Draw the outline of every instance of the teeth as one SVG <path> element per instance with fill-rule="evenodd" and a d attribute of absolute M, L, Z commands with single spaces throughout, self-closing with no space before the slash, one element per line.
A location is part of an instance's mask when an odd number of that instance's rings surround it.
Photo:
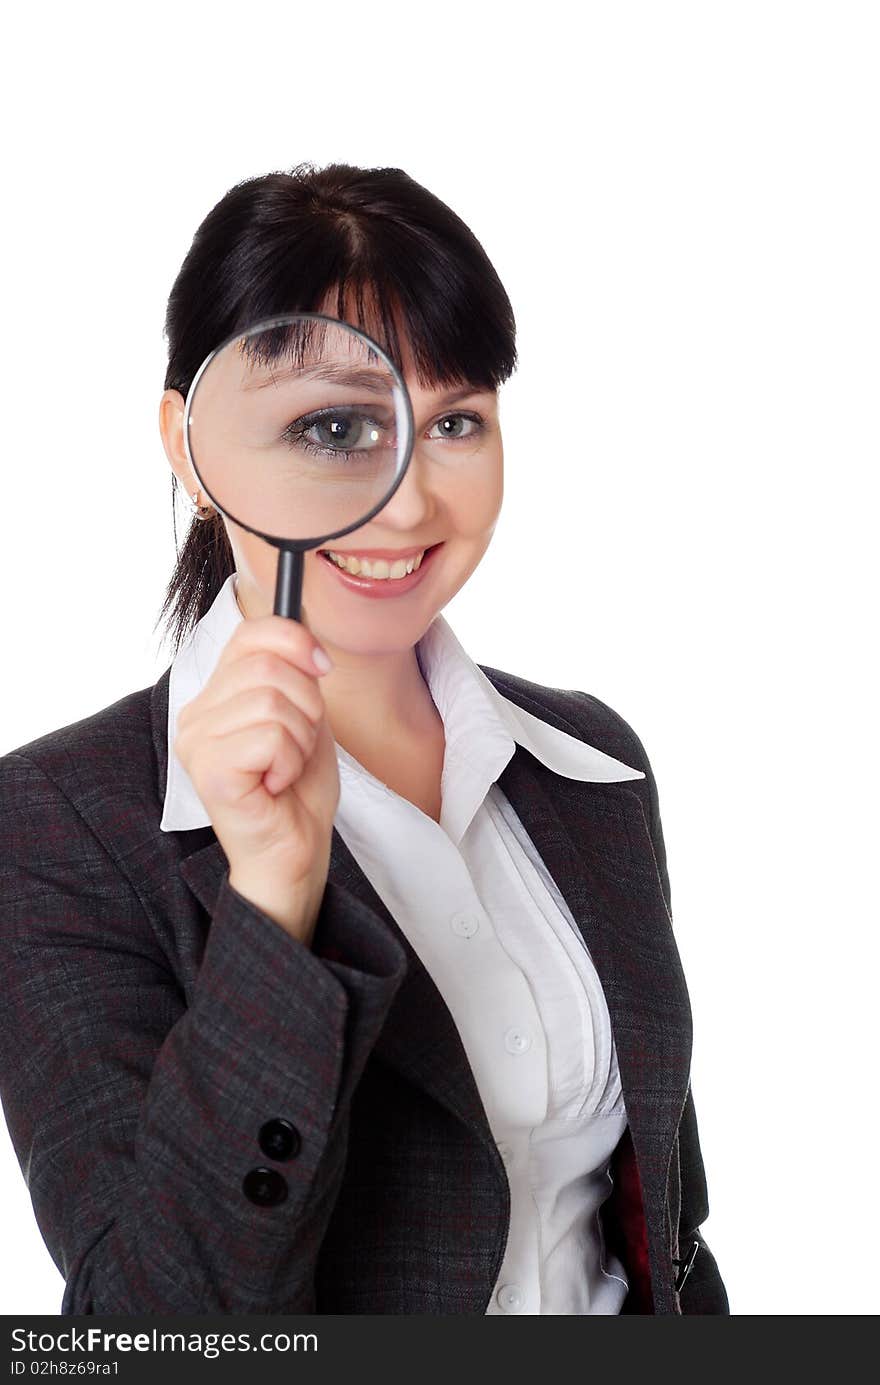
<path fill-rule="evenodd" d="M 390 566 L 387 559 L 369 559 L 327 551 L 327 555 L 336 565 L 354 575 L 360 575 L 376 579 L 384 579 L 395 580 L 403 577 L 419 567 L 424 556 L 424 551 L 405 560 L 401 559 L 395 560 Z"/>

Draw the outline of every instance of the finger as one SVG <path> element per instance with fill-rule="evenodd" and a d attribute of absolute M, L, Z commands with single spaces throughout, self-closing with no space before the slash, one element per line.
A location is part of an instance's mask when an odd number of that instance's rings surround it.
<path fill-rule="evenodd" d="M 175 740 L 175 751 L 182 760 L 194 745 L 200 746 L 212 740 L 249 726 L 275 722 L 283 726 L 307 756 L 313 752 L 317 739 L 317 728 L 309 717 L 278 688 L 273 686 L 246 687 L 233 696 L 224 698 L 207 707 L 202 708 L 179 728 Z"/>
<path fill-rule="evenodd" d="M 246 801 L 252 794 L 257 801 L 268 791 L 264 786 L 264 778 L 270 778 L 276 793 L 299 777 L 307 758 L 302 748 L 284 727 L 275 721 L 236 729 L 221 737 L 213 738 L 203 746 L 193 776 L 197 791 L 213 804 L 236 808 L 246 807 Z"/>
<path fill-rule="evenodd" d="M 300 710 L 312 725 L 316 725 L 324 718 L 325 706 L 323 695 L 314 675 L 305 674 L 280 655 L 270 650 L 260 650 L 244 656 L 230 663 L 223 669 L 216 669 L 195 700 L 187 705 L 190 710 L 185 720 L 190 720 L 194 710 L 199 720 L 206 711 L 231 700 L 247 690 L 258 691 L 265 688 L 267 696 L 272 693 Z M 267 700 L 265 706 L 270 710 L 272 704 Z"/>
<path fill-rule="evenodd" d="M 218 666 L 224 666 L 245 654 L 264 649 L 271 649 L 289 662 L 314 678 L 325 671 L 313 662 L 313 652 L 321 647 L 312 633 L 301 622 L 272 614 L 268 616 L 240 621 L 220 655 Z"/>

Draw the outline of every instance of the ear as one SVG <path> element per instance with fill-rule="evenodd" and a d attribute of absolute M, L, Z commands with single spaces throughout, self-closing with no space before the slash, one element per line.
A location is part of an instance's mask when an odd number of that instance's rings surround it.
<path fill-rule="evenodd" d="M 159 426 L 165 452 L 174 473 L 182 487 L 187 497 L 200 488 L 200 484 L 191 467 L 186 454 L 183 435 L 183 422 L 185 403 L 184 397 L 178 390 L 168 389 L 161 396 L 159 407 Z"/>

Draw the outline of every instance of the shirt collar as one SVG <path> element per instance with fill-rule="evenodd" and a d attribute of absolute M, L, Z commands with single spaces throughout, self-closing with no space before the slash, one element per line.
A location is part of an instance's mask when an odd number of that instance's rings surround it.
<path fill-rule="evenodd" d="M 439 613 L 415 647 L 420 666 L 444 723 L 447 747 L 443 774 L 457 785 L 453 812 L 444 801 L 444 828 L 458 841 L 476 807 L 474 796 L 481 800 L 488 784 L 496 780 L 520 744 L 552 771 L 568 778 L 596 782 L 615 782 L 644 778 L 644 772 L 629 766 L 593 746 L 545 722 L 502 695 L 463 648 L 445 618 Z M 212 604 L 175 657 L 170 669 L 167 734 L 168 774 L 160 829 L 167 832 L 193 829 L 211 825 L 209 817 L 173 747 L 179 710 L 197 695 L 213 671 L 230 636 L 243 617 L 235 598 L 235 572 L 229 575 Z M 341 746 L 336 746 L 342 791 L 367 773 Z M 474 793 L 461 792 L 462 784 L 469 785 Z"/>

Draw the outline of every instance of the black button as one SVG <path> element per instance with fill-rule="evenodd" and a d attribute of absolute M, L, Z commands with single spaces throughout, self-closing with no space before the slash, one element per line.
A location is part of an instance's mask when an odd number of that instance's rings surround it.
<path fill-rule="evenodd" d="M 288 1193 L 287 1181 L 279 1171 L 263 1167 L 251 1169 L 245 1176 L 242 1186 L 245 1195 L 254 1203 L 261 1206 L 275 1206 L 286 1200 Z"/>
<path fill-rule="evenodd" d="M 266 1156 L 277 1161 L 287 1160 L 298 1154 L 301 1146 L 301 1139 L 298 1129 L 289 1121 L 283 1118 L 273 1118 L 263 1124 L 259 1132 L 259 1147 Z"/>

